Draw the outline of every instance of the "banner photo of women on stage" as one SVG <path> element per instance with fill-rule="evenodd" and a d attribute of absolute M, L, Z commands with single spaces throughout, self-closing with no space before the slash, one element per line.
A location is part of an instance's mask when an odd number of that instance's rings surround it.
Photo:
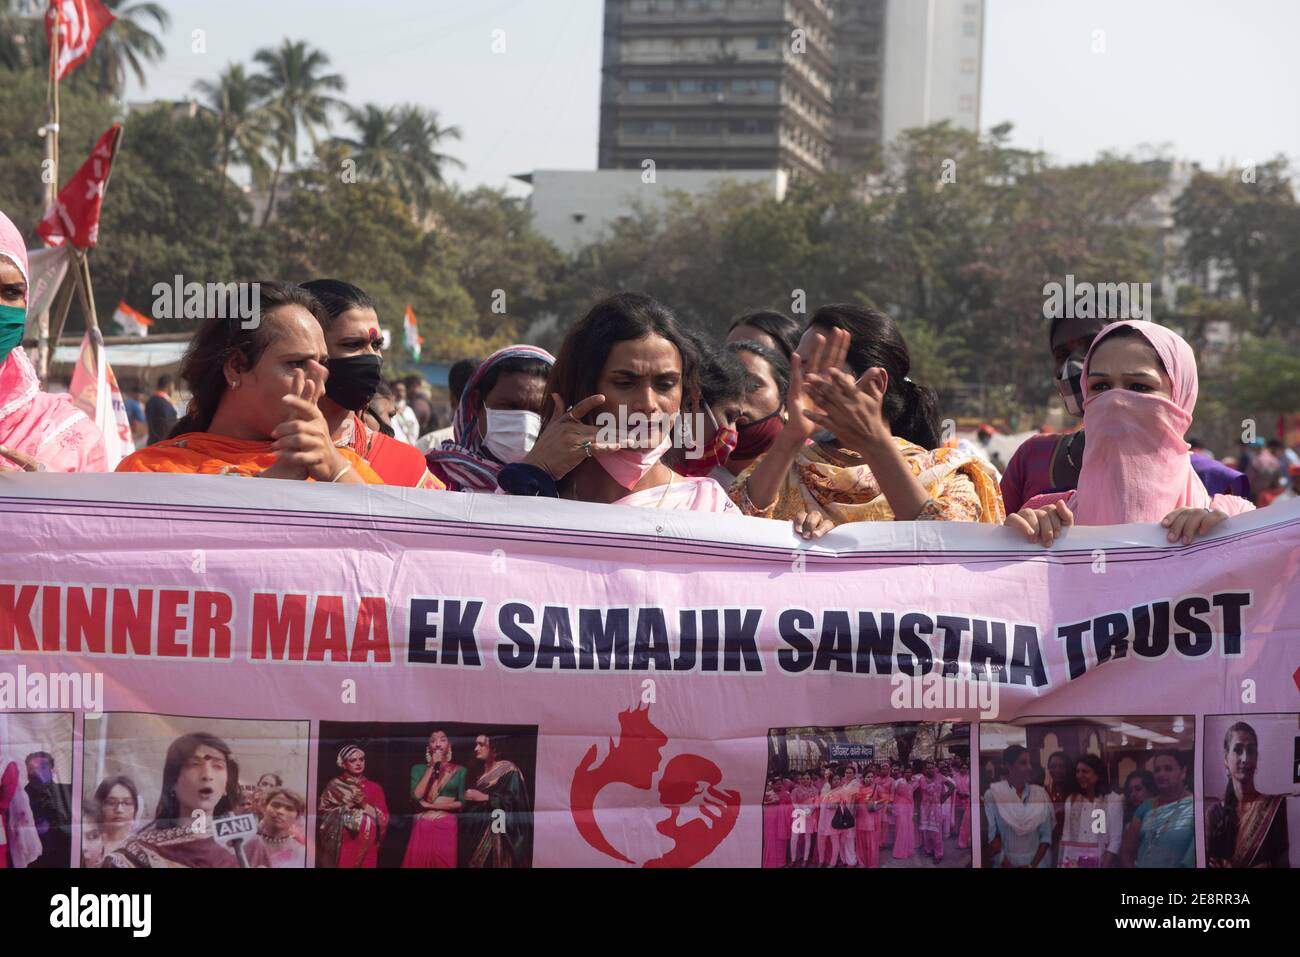
<path fill-rule="evenodd" d="M 0 488 L 6 547 L 0 554 L 0 711 L 72 711 L 71 767 L 52 745 L 52 782 L 72 785 L 71 864 L 114 867 L 872 867 L 1205 867 L 1211 805 L 1216 861 L 1277 860 L 1280 806 L 1256 798 L 1289 793 L 1275 777 L 1286 747 L 1263 717 L 1298 712 L 1300 590 L 1278 567 L 1278 555 L 1300 552 L 1300 503 L 1280 503 L 1238 517 L 1191 544 L 1171 543 L 1157 524 L 1072 528 L 1049 549 L 1005 529 L 969 523 L 853 523 L 807 541 L 780 523 L 740 517 L 489 495 L 420 495 L 419 490 L 194 476 L 51 474 Z M 54 700 L 66 688 L 94 689 L 77 704 Z"/>
<path fill-rule="evenodd" d="M 429 868 L 532 866 L 536 769 L 537 727 L 432 722 L 397 724 L 322 722 L 319 743 L 316 866 L 324 868 L 383 867 Z"/>

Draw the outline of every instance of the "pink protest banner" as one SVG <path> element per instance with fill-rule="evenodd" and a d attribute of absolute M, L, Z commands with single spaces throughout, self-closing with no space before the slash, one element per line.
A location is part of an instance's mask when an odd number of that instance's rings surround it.
<path fill-rule="evenodd" d="M 49 742 L 75 758 L 57 770 L 86 807 L 69 826 L 72 864 L 142 866 L 462 866 L 920 866 L 978 866 L 1017 851 L 989 790 L 1020 773 L 1001 765 L 1009 748 L 1024 748 L 1056 815 L 1040 866 L 1171 860 L 1204 866 L 1204 765 L 1221 743 L 1202 738 L 1207 715 L 1291 721 L 1300 710 L 1300 504 L 1288 502 L 1232 519 L 1193 546 L 1169 546 L 1156 526 L 1075 529 L 1051 551 L 1023 544 L 1009 530 L 949 523 L 878 523 L 841 528 L 813 545 L 795 540 L 785 523 L 533 499 L 198 477 L 38 475 L 0 480 L 5 549 L 0 558 L 0 768 L 35 737 L 32 714 L 73 710 L 72 741 Z M 1102 837 L 1068 833 L 1084 799 L 1116 816 Z M 251 817 L 258 832 L 234 855 L 221 820 Z M 1084 754 L 1098 757 L 1104 784 L 1091 790 L 1074 784 Z M 1186 814 L 1156 834 L 1142 822 L 1187 800 Z M 1148 775 L 1164 797 L 1120 809 Z M 98 696 L 74 677 L 102 675 Z M 136 808 L 125 825 L 102 808 Z M 92 701 L 54 700 L 79 687 Z"/>

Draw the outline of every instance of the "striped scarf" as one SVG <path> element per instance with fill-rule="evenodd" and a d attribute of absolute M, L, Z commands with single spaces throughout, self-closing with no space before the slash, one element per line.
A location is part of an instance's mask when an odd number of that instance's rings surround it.
<path fill-rule="evenodd" d="M 499 363 L 507 359 L 524 358 L 541 360 L 549 366 L 554 366 L 555 358 L 544 349 L 526 345 L 510 345 L 492 354 L 480 364 L 468 381 L 462 394 L 453 422 L 454 439 L 444 442 L 440 450 L 432 450 L 425 456 L 430 469 L 445 475 L 450 490 L 492 492 L 497 488 L 497 477 L 503 465 L 484 448 L 478 425 L 478 416 L 473 399 L 481 380 Z"/>

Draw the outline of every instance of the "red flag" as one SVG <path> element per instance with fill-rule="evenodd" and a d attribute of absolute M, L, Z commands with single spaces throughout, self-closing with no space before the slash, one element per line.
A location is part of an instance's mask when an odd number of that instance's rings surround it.
<path fill-rule="evenodd" d="M 54 247 L 70 244 L 79 248 L 95 247 L 98 238 L 99 220 L 105 187 L 121 131 L 120 125 L 114 124 L 98 141 L 89 158 L 60 192 L 54 206 L 47 211 L 35 231 Z"/>
<path fill-rule="evenodd" d="M 51 62 L 51 72 L 57 71 L 57 79 L 63 79 L 89 57 L 98 38 L 107 25 L 115 20 L 113 14 L 98 0 L 51 0 L 46 16 L 46 36 L 52 52 L 54 47 L 54 30 L 56 9 L 58 14 L 58 63 Z"/>

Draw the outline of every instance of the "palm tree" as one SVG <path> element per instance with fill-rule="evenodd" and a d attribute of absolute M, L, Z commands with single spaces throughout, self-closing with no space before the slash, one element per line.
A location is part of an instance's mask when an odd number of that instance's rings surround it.
<path fill-rule="evenodd" d="M 116 18 L 105 29 L 99 38 L 90 59 L 84 66 L 90 71 L 88 75 L 98 88 L 119 97 L 125 90 L 128 70 L 142 87 L 145 83 L 144 64 L 156 64 L 163 58 L 165 50 L 161 42 L 143 22 L 151 19 L 160 31 L 170 29 L 171 17 L 159 3 L 147 2 L 131 3 L 127 0 L 100 0 Z"/>
<path fill-rule="evenodd" d="M 42 57 L 48 58 L 48 53 L 42 53 L 44 48 L 42 8 L 16 0 L 0 0 L 0 66 L 15 71 L 25 69 L 41 61 Z"/>
<path fill-rule="evenodd" d="M 247 74 L 242 64 L 231 63 L 219 76 L 216 82 L 203 80 L 195 83 L 195 90 L 204 97 L 205 103 L 214 113 L 218 128 L 220 183 L 217 236 L 219 240 L 224 232 L 226 196 L 231 164 L 242 165 L 249 169 L 255 182 L 264 181 L 266 172 L 266 163 L 263 153 L 273 132 L 271 116 L 261 102 L 261 84 Z"/>
<path fill-rule="evenodd" d="M 314 146 L 317 142 L 317 128 L 328 125 L 328 111 L 342 103 L 326 91 L 344 91 L 345 82 L 341 75 L 323 72 L 330 64 L 328 56 L 321 51 L 309 48 L 305 41 L 291 41 L 286 38 L 278 49 L 266 48 L 258 51 L 253 58 L 265 71 L 256 78 L 262 89 L 270 98 L 269 105 L 275 118 L 276 130 L 273 146 L 275 163 L 263 225 L 268 222 L 274 209 L 276 196 L 285 161 L 296 161 L 299 135 L 305 131 Z"/>
<path fill-rule="evenodd" d="M 460 139 L 461 133 L 457 127 L 439 127 L 437 113 L 415 105 L 387 108 L 367 103 L 362 109 L 346 107 L 346 118 L 355 130 L 355 137 L 335 137 L 333 143 L 348 150 L 356 164 L 358 174 L 368 179 L 392 182 L 403 200 L 418 211 L 427 211 L 432 187 L 444 182 L 443 167 L 451 165 L 464 168 L 459 160 L 437 150 L 443 139 Z"/>

